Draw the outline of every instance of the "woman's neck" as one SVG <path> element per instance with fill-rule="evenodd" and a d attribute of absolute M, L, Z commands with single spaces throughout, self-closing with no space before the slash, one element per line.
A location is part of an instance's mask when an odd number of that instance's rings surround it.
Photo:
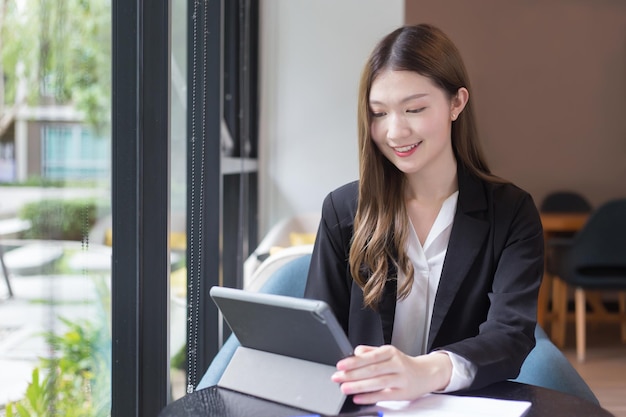
<path fill-rule="evenodd" d="M 453 157 L 450 162 L 428 171 L 421 171 L 407 177 L 406 199 L 420 202 L 426 204 L 440 202 L 444 200 L 458 190 L 457 169 L 457 165 L 456 161 Z"/>

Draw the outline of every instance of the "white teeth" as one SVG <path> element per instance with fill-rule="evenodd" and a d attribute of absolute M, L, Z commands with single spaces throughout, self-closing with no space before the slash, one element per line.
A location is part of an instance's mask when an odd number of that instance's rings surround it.
<path fill-rule="evenodd" d="M 418 145 L 414 144 L 412 145 L 401 147 L 397 147 L 394 149 L 398 152 L 402 153 L 407 152 L 416 147 Z"/>

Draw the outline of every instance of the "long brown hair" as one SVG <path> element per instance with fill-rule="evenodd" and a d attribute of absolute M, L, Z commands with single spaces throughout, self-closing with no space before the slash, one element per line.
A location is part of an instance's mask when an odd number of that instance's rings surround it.
<path fill-rule="evenodd" d="M 369 105 L 369 96 L 373 81 L 384 69 L 412 71 L 429 78 L 452 98 L 462 86 L 470 90 L 468 77 L 459 52 L 450 39 L 440 30 L 432 25 L 421 24 L 413 26 L 405 26 L 395 30 L 380 41 L 371 54 L 364 68 L 360 82 L 358 104 L 358 139 L 360 176 L 358 205 L 349 257 L 350 270 L 353 278 L 364 291 L 364 304 L 376 310 L 382 295 L 386 281 L 397 277 L 397 271 L 401 270 L 408 278 L 402 287 L 398 288 L 398 298 L 407 297 L 413 282 L 413 267 L 406 253 L 405 248 L 410 225 L 404 202 L 405 176 L 379 150 L 371 138 L 371 113 Z M 458 163 L 463 165 L 470 174 L 493 181 L 500 181 L 491 175 L 479 147 L 476 125 L 471 99 L 452 125 L 451 136 L 453 151 Z"/>

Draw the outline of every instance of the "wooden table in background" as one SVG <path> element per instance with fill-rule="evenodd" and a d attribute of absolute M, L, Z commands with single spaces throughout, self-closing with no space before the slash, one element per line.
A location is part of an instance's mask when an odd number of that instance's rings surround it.
<path fill-rule="evenodd" d="M 544 235 L 549 236 L 559 232 L 576 232 L 584 226 L 589 216 L 589 213 L 541 213 L 540 215 L 542 224 L 544 231 Z"/>
<path fill-rule="evenodd" d="M 552 301 L 552 306 L 559 305 L 566 305 L 560 297 L 567 297 L 567 285 L 557 277 L 551 276 L 545 271 L 539 294 L 537 320 L 539 325 L 543 327 L 548 319 L 551 321 L 551 337 L 553 342 L 559 347 L 563 347 L 565 335 L 565 328 L 567 321 L 566 311 L 549 310 L 548 306 Z M 545 241 L 559 233 L 568 232 L 577 232 L 584 226 L 589 216 L 589 213 L 541 213 L 540 215 L 543 228 Z"/>

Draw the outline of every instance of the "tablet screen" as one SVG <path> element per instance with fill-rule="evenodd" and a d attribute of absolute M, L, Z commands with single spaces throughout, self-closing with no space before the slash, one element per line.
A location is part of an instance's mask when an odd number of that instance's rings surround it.
<path fill-rule="evenodd" d="M 353 347 L 326 302 L 287 296 L 253 292 L 216 286 L 210 289 L 210 295 L 222 313 L 226 321 L 242 346 L 250 348 L 334 366 L 339 360 L 353 354 Z"/>

